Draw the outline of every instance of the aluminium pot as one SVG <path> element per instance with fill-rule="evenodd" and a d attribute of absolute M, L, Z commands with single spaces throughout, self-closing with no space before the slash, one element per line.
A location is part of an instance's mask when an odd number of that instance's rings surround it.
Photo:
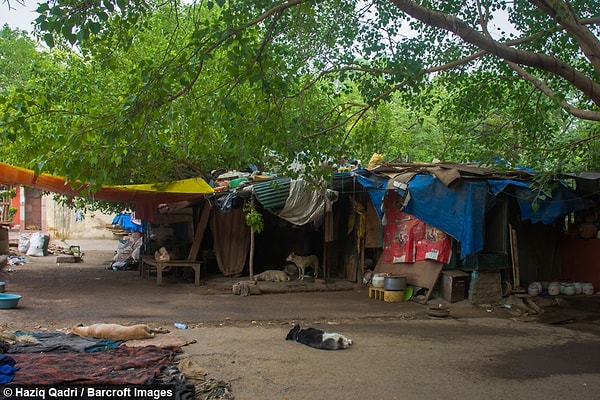
<path fill-rule="evenodd" d="M 394 291 L 403 291 L 406 287 L 406 277 L 402 276 L 386 276 L 384 279 L 384 288 L 385 290 Z"/>

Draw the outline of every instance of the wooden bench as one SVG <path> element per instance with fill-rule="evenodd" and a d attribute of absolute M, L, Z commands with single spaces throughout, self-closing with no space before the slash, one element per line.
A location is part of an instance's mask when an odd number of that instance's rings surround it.
<path fill-rule="evenodd" d="M 185 260 L 178 260 L 162 261 L 156 260 L 154 256 L 142 256 L 142 273 L 149 272 L 150 268 L 156 269 L 157 275 L 157 284 L 160 285 L 162 284 L 162 272 L 171 268 L 180 267 L 188 267 L 193 269 L 195 273 L 195 285 L 200 285 L 201 261 L 190 260 L 189 257 Z"/>
<path fill-rule="evenodd" d="M 145 255 L 141 257 L 141 274 L 148 273 L 150 269 L 156 269 L 157 275 L 157 284 L 162 285 L 162 275 L 163 271 L 173 268 L 180 267 L 185 267 L 192 268 L 195 273 L 195 284 L 200 286 L 200 278 L 202 262 L 197 260 L 202 240 L 209 218 L 211 207 L 210 202 L 206 200 L 198 223 L 191 248 L 188 257 L 183 260 L 176 260 L 162 261 L 156 260 L 155 255 Z"/>

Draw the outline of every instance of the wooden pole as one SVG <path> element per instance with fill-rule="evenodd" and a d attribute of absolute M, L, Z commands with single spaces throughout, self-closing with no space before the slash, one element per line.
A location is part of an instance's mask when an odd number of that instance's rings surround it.
<path fill-rule="evenodd" d="M 250 280 L 253 280 L 253 263 L 254 257 L 255 243 L 255 229 L 251 225 L 250 230 L 250 245 L 249 266 L 249 270 Z M 250 201 L 251 201 L 252 208 L 254 211 L 254 198 L 252 197 Z"/>
<path fill-rule="evenodd" d="M 255 231 L 253 227 L 251 227 L 250 238 L 250 247 L 249 266 L 249 270 L 250 280 L 253 280 L 253 269 L 254 249 L 254 245 Z"/>

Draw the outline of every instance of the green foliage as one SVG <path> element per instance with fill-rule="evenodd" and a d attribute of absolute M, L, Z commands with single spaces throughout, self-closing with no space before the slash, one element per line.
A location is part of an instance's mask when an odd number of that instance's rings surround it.
<path fill-rule="evenodd" d="M 260 234 L 264 228 L 264 223 L 263 218 L 261 213 L 257 211 L 253 204 L 251 202 L 247 202 L 244 206 L 244 210 L 246 213 L 245 218 L 246 224 L 254 230 L 258 234 Z"/>
<path fill-rule="evenodd" d="M 124 211 L 127 211 L 132 209 L 135 205 L 117 202 L 99 201 L 94 199 L 92 194 L 90 197 L 70 197 L 63 195 L 54 194 L 53 199 L 56 203 L 74 210 L 81 210 L 83 213 L 97 211 L 107 214 L 118 214 Z M 45 194 L 51 194 L 50 192 Z"/>
<path fill-rule="evenodd" d="M 90 0 L 83 2 L 76 0 L 51 0 L 38 4 L 36 11 L 39 15 L 35 20 L 38 34 L 49 47 L 53 47 L 64 41 L 70 45 L 81 43 L 102 32 L 111 18 L 119 21 L 118 27 L 124 31 L 132 29 L 147 15 L 148 3 L 142 0 Z"/>
<path fill-rule="evenodd" d="M 36 56 L 36 51 L 35 42 L 23 32 L 12 30 L 6 25 L 0 29 L 0 94 L 7 92 L 11 88 L 16 88 L 22 86 L 29 78 L 33 65 L 32 61 Z"/>
<path fill-rule="evenodd" d="M 567 9 L 549 13 L 527 2 L 486 1 L 358 2 L 348 0 L 227 2 L 210 0 L 190 3 L 129 0 L 51 0 L 38 6 L 37 35 L 50 49 L 35 52 L 32 41 L 5 28 L 1 33 L 0 51 L 8 51 L 10 63 L 0 60 L 0 93 L 0 140 L 3 161 L 97 185 L 164 181 L 201 175 L 216 168 L 243 169 L 250 163 L 263 167 L 272 162 L 265 154 L 276 154 L 280 174 L 311 174 L 317 182 L 332 174 L 322 163 L 345 155 L 367 161 L 374 152 L 383 153 L 387 160 L 496 162 L 499 158 L 512 165 L 523 165 L 544 171 L 577 170 L 598 167 L 598 99 L 565 75 L 531 64 L 508 64 L 498 51 L 506 44 L 524 60 L 551 57 L 592 87 L 599 82 L 598 72 L 583 54 L 582 40 L 557 23 L 570 16 Z M 433 12 L 420 22 L 413 15 L 420 4 L 456 19 L 452 25 L 439 27 Z M 572 8 L 582 20 L 596 16 L 600 2 L 570 1 Z M 304 162 L 305 171 L 288 170 L 293 160 Z M 586 25 L 597 37 L 599 25 Z M 494 25 L 503 13 L 506 23 Z M 591 116 L 587 121 L 577 110 Z M 479 45 L 468 38 L 481 38 Z"/>
<path fill-rule="evenodd" d="M 8 188 L 10 189 L 1 189 L 0 192 L 0 198 L 8 200 L 13 199 L 15 196 L 16 198 L 16 189 L 12 188 Z"/>

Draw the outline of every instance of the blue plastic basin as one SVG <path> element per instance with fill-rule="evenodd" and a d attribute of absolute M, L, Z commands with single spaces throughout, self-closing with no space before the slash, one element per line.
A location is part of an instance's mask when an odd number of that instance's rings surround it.
<path fill-rule="evenodd" d="M 0 293 L 0 309 L 5 309 L 16 308 L 18 303 L 22 296 L 17 294 Z"/>

